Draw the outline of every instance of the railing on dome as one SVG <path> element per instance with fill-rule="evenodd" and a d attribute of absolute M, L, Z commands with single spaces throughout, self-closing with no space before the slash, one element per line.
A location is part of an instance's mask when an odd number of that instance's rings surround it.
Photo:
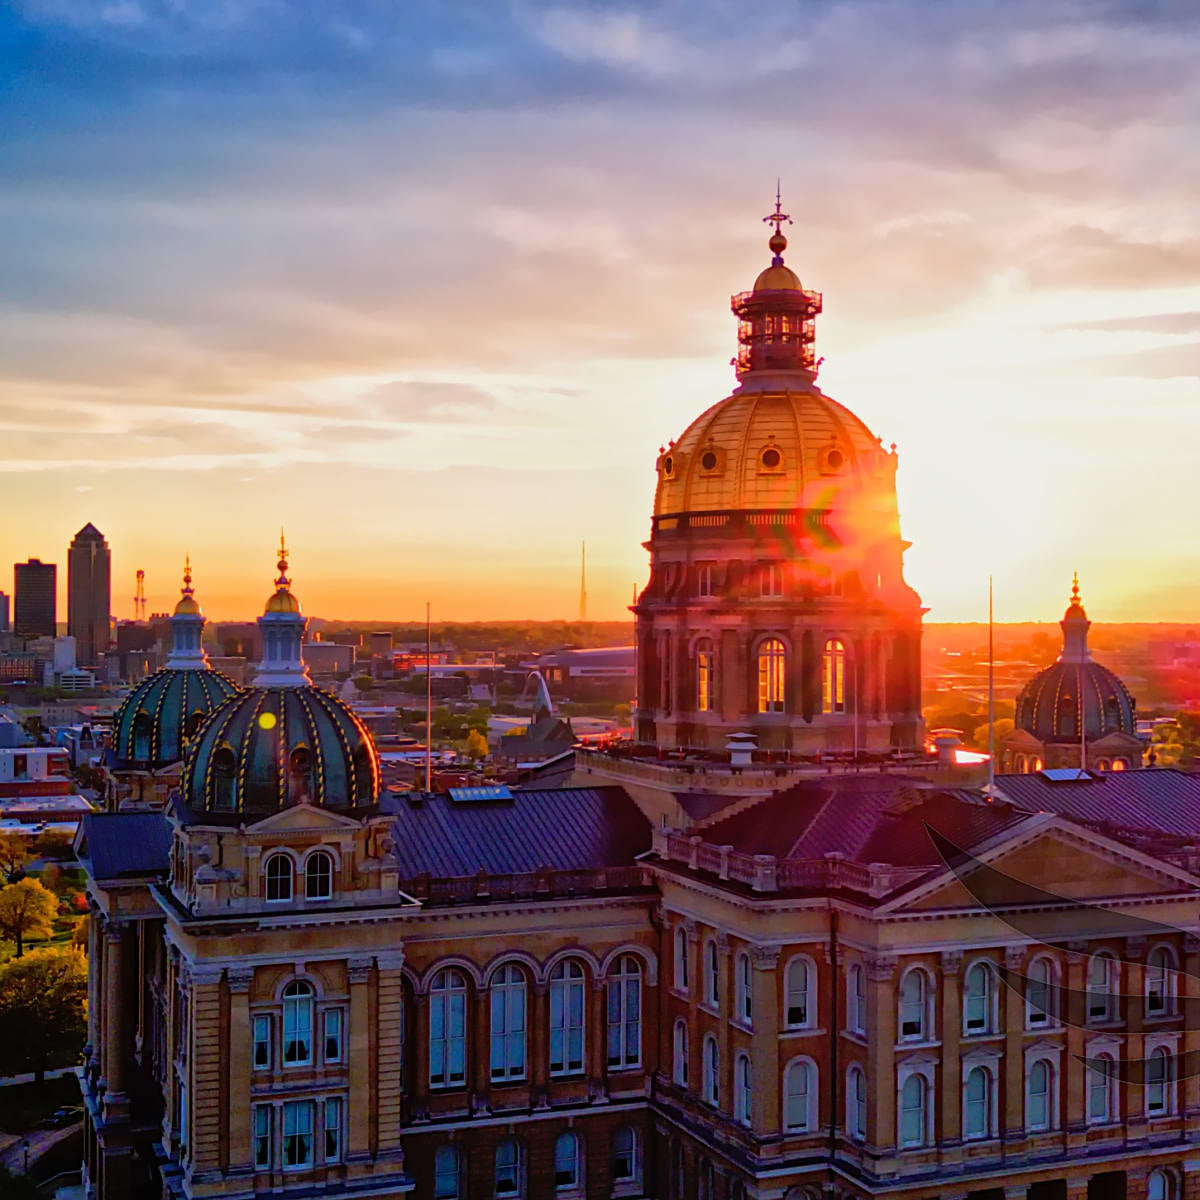
<path fill-rule="evenodd" d="M 795 347 L 801 366 L 812 371 L 816 367 L 815 344 L 815 316 L 822 312 L 823 298 L 821 293 L 807 290 L 785 291 L 754 291 L 738 293 L 731 298 L 731 309 L 738 318 L 738 349 L 735 365 L 739 376 L 755 367 L 755 351 L 759 351 L 759 366 L 770 367 L 770 347 Z"/>
<path fill-rule="evenodd" d="M 803 528 L 812 531 L 828 531 L 830 527 L 831 509 L 817 509 L 787 508 L 764 510 L 714 510 L 661 514 L 653 518 L 653 533 L 681 533 L 697 529 L 711 530 L 722 529 L 734 534 L 749 528 Z"/>

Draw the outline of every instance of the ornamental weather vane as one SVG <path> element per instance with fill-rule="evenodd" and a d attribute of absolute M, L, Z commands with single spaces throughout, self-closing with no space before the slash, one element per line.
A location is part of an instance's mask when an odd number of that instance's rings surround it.
<path fill-rule="evenodd" d="M 774 256 L 773 265 L 778 266 L 783 264 L 782 253 L 787 246 L 786 236 L 782 234 L 781 227 L 783 223 L 793 224 L 791 217 L 782 211 L 780 182 L 777 178 L 777 188 L 775 212 L 763 218 L 764 223 L 774 224 L 775 228 L 768 244 Z"/>

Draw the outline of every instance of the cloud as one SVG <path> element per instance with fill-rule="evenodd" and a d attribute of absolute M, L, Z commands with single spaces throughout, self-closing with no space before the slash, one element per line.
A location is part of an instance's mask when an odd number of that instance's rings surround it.
<path fill-rule="evenodd" d="M 362 395 L 361 400 L 367 412 L 399 422 L 456 422 L 475 421 L 496 408 L 496 398 L 482 389 L 468 384 L 406 380 L 395 380 L 374 387 Z"/>
<path fill-rule="evenodd" d="M 1180 335 L 1200 333 L 1200 311 L 1191 311 L 1160 313 L 1134 317 L 1120 317 L 1078 322 L 1056 327 L 1063 330 L 1107 332 L 1154 333 Z"/>

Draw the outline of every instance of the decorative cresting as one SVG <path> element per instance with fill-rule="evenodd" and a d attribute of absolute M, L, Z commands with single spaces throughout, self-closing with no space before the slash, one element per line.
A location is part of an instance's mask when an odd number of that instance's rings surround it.
<path fill-rule="evenodd" d="M 817 386 L 813 323 L 823 304 L 783 262 L 785 214 L 778 190 L 769 243 L 772 259 L 751 290 L 732 297 L 738 321 L 737 388 L 691 423 L 677 440 L 660 449 L 650 549 L 651 579 L 632 607 L 638 619 L 638 740 L 664 747 L 698 747 L 720 753 L 734 733 L 753 733 L 759 750 L 879 752 L 920 748 L 920 599 L 903 578 L 903 552 L 896 493 L 897 456 L 852 412 Z"/>
<path fill-rule="evenodd" d="M 205 619 L 195 598 L 189 558 L 185 560 L 181 597 L 171 618 L 172 646 L 165 667 L 143 678 L 123 702 L 114 717 L 114 735 L 108 763 L 116 769 L 157 769 L 182 760 L 188 739 L 193 738 L 210 714 L 239 690 L 230 678 L 212 669 L 201 644 Z"/>
<path fill-rule="evenodd" d="M 287 551 L 281 534 L 276 588 L 259 620 L 264 650 L 254 685 L 216 710 L 189 749 L 182 787 L 192 812 L 264 815 L 303 802 L 344 810 L 368 808 L 377 802 L 380 785 L 379 758 L 372 739 L 362 722 L 338 697 L 313 685 L 301 658 L 306 620 L 289 588 Z"/>
<path fill-rule="evenodd" d="M 1091 659 L 1087 638 L 1091 623 L 1081 602 L 1077 573 L 1073 580 L 1070 602 L 1060 623 L 1063 635 L 1063 650 L 1054 664 L 1040 672 L 1023 687 L 1017 699 L 1015 725 L 1044 743 L 1081 742 L 1079 715 L 1082 707 L 1084 732 L 1089 742 L 1115 732 L 1136 736 L 1136 701 L 1117 674 Z"/>

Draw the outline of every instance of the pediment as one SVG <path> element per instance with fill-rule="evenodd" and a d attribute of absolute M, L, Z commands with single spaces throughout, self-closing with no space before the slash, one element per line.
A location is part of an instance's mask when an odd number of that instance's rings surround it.
<path fill-rule="evenodd" d="M 931 911 L 986 907 L 995 909 L 1041 907 L 1061 901 L 1091 903 L 1128 897 L 1167 896 L 1200 889 L 1200 879 L 1182 869 L 1052 814 L 1037 814 L 979 847 L 969 848 L 972 860 L 953 870 L 947 866 L 905 894 L 886 904 L 882 911 Z"/>
<path fill-rule="evenodd" d="M 1015 748 L 1025 750 L 1040 750 L 1044 747 L 1042 742 L 1026 730 L 1017 728 L 1013 730 L 1001 740 L 1001 745 L 1005 748 Z"/>
<path fill-rule="evenodd" d="M 359 828 L 360 822 L 353 818 L 316 805 L 302 803 L 282 810 L 246 827 L 247 833 L 287 833 L 332 830 L 346 830 Z"/>

